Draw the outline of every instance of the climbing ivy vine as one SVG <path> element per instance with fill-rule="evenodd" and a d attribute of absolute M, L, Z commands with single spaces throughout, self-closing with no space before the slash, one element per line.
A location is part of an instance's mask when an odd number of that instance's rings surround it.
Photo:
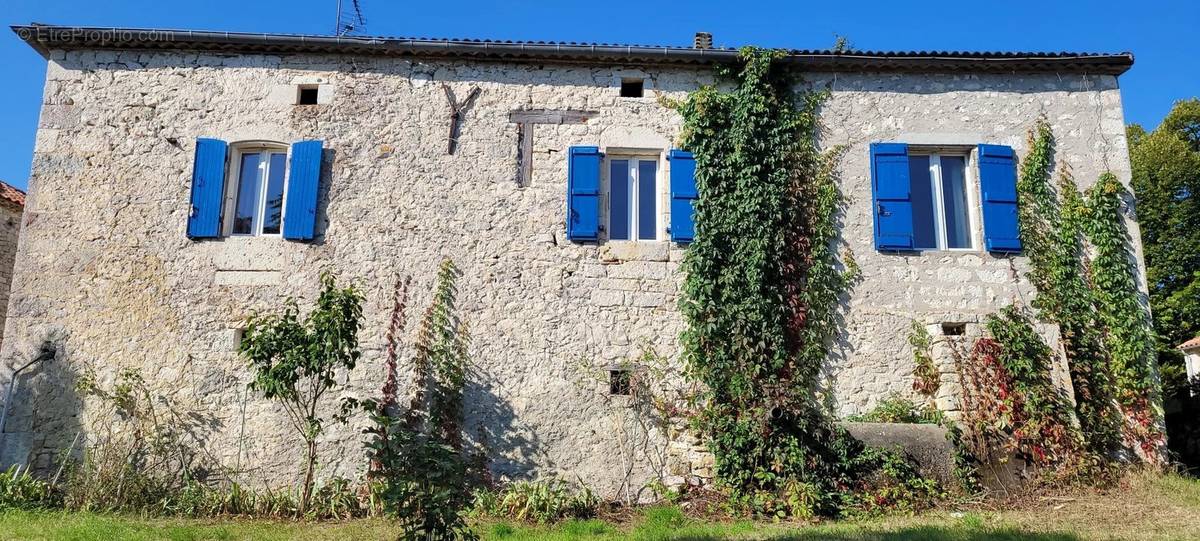
<path fill-rule="evenodd" d="M 1154 374 L 1153 340 L 1147 316 L 1138 299 L 1138 292 L 1119 209 L 1122 186 L 1111 173 L 1106 173 L 1084 198 L 1065 165 L 1059 168 L 1056 186 L 1050 186 L 1054 168 L 1054 136 L 1046 119 L 1039 118 L 1030 133 L 1028 154 L 1021 164 L 1018 183 L 1020 231 L 1032 268 L 1028 276 L 1039 292 L 1032 303 L 1041 319 L 1057 325 L 1075 393 L 1076 414 L 1089 450 L 1102 458 L 1125 446 L 1135 446 L 1154 461 L 1162 438 L 1159 429 L 1157 380 Z"/>
<path fill-rule="evenodd" d="M 1125 433 L 1127 444 L 1134 446 L 1147 457 L 1156 457 L 1164 443 L 1162 431 L 1161 393 L 1156 372 L 1156 345 L 1149 315 L 1140 301 L 1135 269 L 1128 251 L 1128 238 L 1121 211 L 1121 198 L 1126 190 L 1112 173 L 1105 173 L 1088 192 L 1084 226 L 1094 253 L 1091 262 L 1091 278 L 1099 317 L 1106 327 L 1105 344 L 1111 356 L 1110 369 L 1115 387 L 1116 397 L 1126 418 Z"/>
<path fill-rule="evenodd" d="M 421 318 L 411 364 L 412 378 L 407 404 L 402 404 L 392 377 L 384 386 L 381 401 L 346 399 L 343 403 L 343 417 L 357 410 L 365 411 L 374 423 L 363 432 L 369 436 L 366 443 L 371 463 L 370 478 L 378 484 L 378 494 L 387 513 L 396 517 L 402 531 L 400 540 L 422 541 L 478 539 L 465 521 L 474 473 L 481 477 L 484 472 L 471 472 L 463 437 L 463 391 L 470 363 L 469 350 L 470 335 L 466 322 L 459 318 L 457 281 L 461 273 L 452 260 L 446 259 L 440 265 L 430 304 Z M 409 279 L 398 281 L 393 313 L 388 330 L 389 365 L 394 365 L 399 348 L 398 337 L 402 335 Z M 389 366 L 389 376 L 397 369 Z"/>
<path fill-rule="evenodd" d="M 818 110 L 827 92 L 794 92 L 798 81 L 777 61 L 782 52 L 743 49 L 740 64 L 721 73 L 734 86 L 729 91 L 706 85 L 675 105 L 684 118 L 683 146 L 695 154 L 697 169 L 696 236 L 683 261 L 686 278 L 681 309 L 689 325 L 682 338 L 690 373 L 707 390 L 696 422 L 715 455 L 717 479 L 734 493 L 734 499 L 761 513 L 807 516 L 866 508 L 861 471 L 891 465 L 881 478 L 890 479 L 889 497 L 871 500 L 877 504 L 899 494 L 905 502 L 934 490 L 892 458 L 864 448 L 837 428 L 821 410 L 816 391 L 819 374 L 835 329 L 837 300 L 853 280 L 853 263 L 840 264 L 834 244 L 841 199 L 833 174 L 840 148 L 824 154 L 817 148 Z"/>
<path fill-rule="evenodd" d="M 783 53 L 749 48 L 742 50 L 739 63 L 720 73 L 730 86 L 705 86 L 673 105 L 684 118 L 682 145 L 694 154 L 697 167 L 696 236 L 682 263 L 686 276 L 680 308 L 689 326 L 682 336 L 689 374 L 704 389 L 695 423 L 715 455 L 717 480 L 733 494 L 734 502 L 760 513 L 799 516 L 854 513 L 885 506 L 905 507 L 937 493 L 897 456 L 866 448 L 836 426 L 818 403 L 818 378 L 837 325 L 837 302 L 856 276 L 852 257 L 837 257 L 837 216 L 843 203 L 834 173 L 842 148 L 822 153 L 817 144 L 818 110 L 828 94 L 822 91 L 797 92 L 798 81 L 778 60 Z M 1029 277 L 1040 292 L 1033 304 L 1042 319 L 1057 325 L 1070 370 L 1080 431 L 1063 419 L 1070 406 L 1053 392 L 1049 377 L 1050 350 L 1039 339 L 1028 317 L 1012 309 L 988 321 L 992 338 L 973 354 L 1012 384 L 1012 401 L 1002 403 L 1028 433 L 1008 427 L 1003 434 L 1013 447 L 1039 463 L 1059 463 L 1085 444 L 1094 456 L 1105 456 L 1121 446 L 1121 416 L 1116 404 L 1138 406 L 1133 397 L 1153 388 L 1152 369 L 1143 361 L 1149 350 L 1142 342 L 1111 353 L 1113 340 L 1147 340 L 1132 320 L 1116 320 L 1137 301 L 1133 270 L 1128 266 L 1106 179 L 1085 200 L 1064 168 L 1053 186 L 1054 140 L 1047 121 L 1040 119 L 1032 133 L 1018 183 L 1021 232 L 1033 267 Z M 1085 234 L 1092 237 L 1097 254 L 1089 266 Z"/>
<path fill-rule="evenodd" d="M 1000 403 L 995 409 L 1004 420 L 995 428 L 1007 432 L 1012 439 L 1013 451 L 1030 463 L 1044 466 L 1073 461 L 1082 445 L 1082 437 L 1072 425 L 1070 418 L 1070 404 L 1058 391 L 1051 378 L 1052 352 L 1034 328 L 1031 318 L 1023 311 L 1011 305 L 987 317 L 986 326 L 991 338 L 978 341 L 973 353 L 993 357 L 999 371 L 1005 376 L 998 380 L 997 385 L 985 391 L 995 393 Z"/>
<path fill-rule="evenodd" d="M 1017 187 L 1020 200 L 1019 219 L 1021 238 L 1032 267 L 1028 276 L 1039 292 L 1032 303 L 1041 319 L 1057 325 L 1075 393 L 1077 417 L 1090 450 L 1105 456 L 1120 445 L 1119 417 L 1113 406 L 1112 388 L 1107 367 L 1109 363 L 1086 269 L 1080 223 L 1082 204 L 1074 182 L 1065 168 L 1060 169 L 1057 183 L 1062 201 L 1051 183 L 1054 167 L 1054 138 L 1048 122 L 1040 117 L 1028 136 L 1029 153 L 1021 163 Z"/>

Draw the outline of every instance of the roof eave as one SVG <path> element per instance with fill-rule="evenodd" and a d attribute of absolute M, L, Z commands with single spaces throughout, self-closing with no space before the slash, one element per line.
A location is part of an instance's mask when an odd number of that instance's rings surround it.
<path fill-rule="evenodd" d="M 739 52 L 732 49 L 703 49 L 671 47 L 417 39 L 369 38 L 176 30 L 15 25 L 10 28 L 24 41 L 48 60 L 52 50 L 114 49 L 121 50 L 194 50 L 216 52 L 245 52 L 269 54 L 309 53 L 447 57 L 518 61 L 549 61 L 607 63 L 616 62 L 646 64 L 719 64 L 736 62 Z M 1086 55 L 999 54 L 872 53 L 821 51 L 793 51 L 784 60 L 810 71 L 892 71 L 915 72 L 959 71 L 1000 72 L 1079 72 L 1092 74 L 1121 75 L 1133 65 L 1133 57 L 1130 53 Z"/>

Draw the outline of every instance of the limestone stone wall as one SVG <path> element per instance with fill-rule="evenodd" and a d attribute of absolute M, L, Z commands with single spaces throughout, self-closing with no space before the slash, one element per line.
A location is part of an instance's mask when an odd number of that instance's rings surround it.
<path fill-rule="evenodd" d="M 638 357 L 645 348 L 675 359 L 683 323 L 676 310 L 683 248 L 669 243 L 577 245 L 564 239 L 566 149 L 574 144 L 665 153 L 679 133 L 680 118 L 652 96 L 678 97 L 713 78 L 701 69 L 456 62 L 325 56 L 251 56 L 95 51 L 51 55 L 27 209 L 2 352 L 18 356 L 52 329 L 66 333 L 61 355 L 30 378 L 10 431 L 22 431 L 28 453 L 14 458 L 43 466 L 80 431 L 87 434 L 95 409 L 73 397 L 71 385 L 85 362 L 110 379 L 122 368 L 137 368 L 156 391 L 182 408 L 197 412 L 195 431 L 204 448 L 251 483 L 274 484 L 295 479 L 299 453 L 280 410 L 245 390 L 250 377 L 235 350 L 240 322 L 254 310 L 272 310 L 290 295 L 310 303 L 323 269 L 359 285 L 367 297 L 363 363 L 348 377 L 347 395 L 374 396 L 382 384 L 383 335 L 397 276 L 415 277 L 405 344 L 410 346 L 441 258 L 452 258 L 464 272 L 459 284 L 462 315 L 470 322 L 474 368 L 466 396 L 467 426 L 486 443 L 494 471 L 501 476 L 553 474 L 581 480 L 609 496 L 656 473 L 656 462 L 630 437 L 621 402 L 609 399 L 607 382 L 587 375 Z M 873 140 L 934 144 L 1005 143 L 1024 153 L 1024 133 L 1039 113 L 1047 115 L 1059 138 L 1058 155 L 1086 185 L 1107 167 L 1127 182 L 1129 169 L 1117 80 L 1111 76 L 813 74 L 808 82 L 834 91 L 822 113 L 824 146 L 847 145 L 839 173 L 849 199 L 841 240 L 863 268 L 863 278 L 843 301 L 843 328 L 829 352 L 828 401 L 839 414 L 860 413 L 891 393 L 910 394 L 912 361 L 906 339 L 911 320 L 976 324 L 982 315 L 1009 302 L 1027 302 L 1032 294 L 1022 258 L 970 253 L 881 254 L 873 251 L 868 146 Z M 322 139 L 326 147 L 317 241 L 306 244 L 262 237 L 193 241 L 185 237 L 194 140 L 203 136 L 233 141 Z M 535 126 L 532 184 L 516 184 L 517 129 L 507 116 L 516 109 L 578 109 L 598 112 L 588 123 Z M 322 443 L 321 475 L 357 475 L 364 467 L 359 421 L 332 427 Z M 449 84 L 461 99 L 474 84 L 483 92 L 464 116 L 457 154 L 445 154 L 449 114 L 441 83 Z M 621 77 L 646 77 L 647 98 L 619 98 Z M 320 105 L 293 106 L 296 84 L 320 84 Z M 667 444 L 656 429 L 645 437 L 655 453 Z"/>
<path fill-rule="evenodd" d="M 0 189 L 5 193 L 0 194 L 0 329 L 3 325 L 6 317 L 6 311 L 13 274 L 13 268 L 16 257 L 23 210 L 23 195 L 10 186 L 2 185 Z M 9 199 L 8 197 L 20 198 L 21 203 Z"/>

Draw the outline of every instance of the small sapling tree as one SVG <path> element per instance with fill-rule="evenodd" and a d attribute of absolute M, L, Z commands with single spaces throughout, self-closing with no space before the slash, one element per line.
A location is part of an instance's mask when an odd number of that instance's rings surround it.
<path fill-rule="evenodd" d="M 335 375 L 339 369 L 352 370 L 361 356 L 357 336 L 361 326 L 363 296 L 353 287 L 339 288 L 331 274 L 326 273 L 321 276 L 321 292 L 311 313 L 301 319 L 295 299 L 289 299 L 280 314 L 254 314 L 248 320 L 240 351 L 249 361 L 255 377 L 250 387 L 282 405 L 289 421 L 305 443 L 303 491 L 301 501 L 301 513 L 307 511 L 312 492 L 318 437 L 322 433 L 324 420 L 318 412 L 320 402 L 336 385 Z"/>

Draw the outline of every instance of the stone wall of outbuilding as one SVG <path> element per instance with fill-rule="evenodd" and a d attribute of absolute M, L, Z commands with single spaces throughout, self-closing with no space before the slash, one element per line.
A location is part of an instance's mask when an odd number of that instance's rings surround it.
<path fill-rule="evenodd" d="M 11 283 L 13 276 L 13 269 L 16 258 L 23 211 L 24 195 L 14 188 L 4 183 L 0 183 L 0 329 L 5 321 Z"/>
<path fill-rule="evenodd" d="M 24 382 L 8 430 L 21 451 L 4 458 L 48 468 L 55 453 L 97 422 L 95 405 L 75 397 L 71 387 L 85 364 L 109 382 L 121 369 L 132 368 L 181 411 L 195 412 L 197 444 L 252 484 L 280 484 L 297 476 L 299 450 L 279 408 L 245 390 L 251 377 L 235 350 L 243 318 L 295 296 L 303 307 L 315 298 L 319 273 L 328 269 L 366 294 L 363 360 L 341 395 L 374 396 L 383 382 L 383 338 L 397 276 L 414 276 L 404 344 L 410 346 L 441 259 L 452 258 L 463 271 L 459 284 L 461 315 L 470 323 L 473 372 L 466 393 L 467 427 L 484 441 L 494 471 L 501 476 L 558 475 L 583 481 L 608 496 L 657 474 L 664 433 L 631 434 L 626 403 L 609 398 L 603 369 L 636 359 L 647 349 L 674 361 L 683 324 L 676 307 L 684 248 L 667 242 L 576 244 L 564 239 L 566 148 L 576 144 L 663 154 L 675 145 L 681 119 L 656 97 L 679 97 L 714 78 L 708 71 L 678 68 L 420 61 L 372 57 L 225 55 L 93 51 L 51 54 L 25 220 L 4 334 L 3 355 L 20 357 L 50 331 L 60 332 L 61 354 Z M 861 413 L 892 393 L 911 395 L 910 322 L 978 324 L 984 315 L 1007 303 L 1030 301 L 1025 259 L 977 251 L 890 255 L 873 250 L 868 144 L 877 140 L 933 145 L 1006 144 L 1024 154 L 1026 131 L 1038 115 L 1046 115 L 1058 136 L 1057 155 L 1086 186 L 1107 168 L 1127 182 L 1129 169 L 1119 89 L 1113 76 L 853 73 L 808 75 L 806 83 L 833 90 L 822 114 L 824 147 L 847 146 L 838 172 L 847 203 L 841 241 L 862 268 L 863 277 L 843 300 L 841 331 L 830 347 L 826 401 L 839 415 Z M 322 139 L 326 147 L 317 241 L 303 244 L 270 237 L 191 241 L 185 235 L 194 140 L 211 136 L 229 141 Z M 596 111 L 585 124 L 536 125 L 531 185 L 516 184 L 517 131 L 508 114 L 524 108 Z M 366 467 L 359 420 L 330 427 L 322 442 L 321 475 L 356 476 Z M 442 83 L 464 97 L 474 85 L 483 90 L 463 119 L 457 154 L 446 154 L 449 113 Z M 647 98 L 619 98 L 620 81 L 628 77 L 645 77 Z M 320 87 L 319 105 L 295 106 L 296 87 L 303 84 Z"/>

